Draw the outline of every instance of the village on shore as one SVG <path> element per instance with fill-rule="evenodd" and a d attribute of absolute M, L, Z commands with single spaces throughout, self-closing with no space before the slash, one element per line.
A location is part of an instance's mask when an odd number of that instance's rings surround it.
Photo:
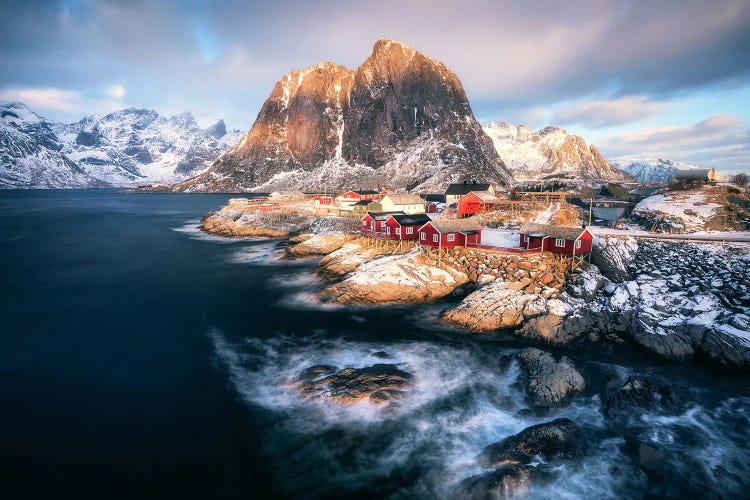
<path fill-rule="evenodd" d="M 745 189 L 713 180 L 709 170 L 704 177 L 694 173 L 666 188 L 645 185 L 625 186 L 608 183 L 571 189 L 560 181 L 508 188 L 470 180 L 449 185 L 444 193 L 422 195 L 414 193 L 356 189 L 337 194 L 289 192 L 232 198 L 227 206 L 202 218 L 201 228 L 208 233 L 230 237 L 261 237 L 288 238 L 288 258 L 320 256 L 317 270 L 329 283 L 319 294 L 318 300 L 350 305 L 405 304 L 451 298 L 439 321 L 477 333 L 504 331 L 543 344 L 563 345 L 578 342 L 631 342 L 657 356 L 672 359 L 706 359 L 722 365 L 750 368 L 750 233 L 739 230 L 748 226 L 750 198 Z M 663 263 L 655 259 L 655 255 L 668 256 Z M 704 284 L 708 275 L 718 277 Z M 680 202 L 691 205 L 681 210 Z"/>

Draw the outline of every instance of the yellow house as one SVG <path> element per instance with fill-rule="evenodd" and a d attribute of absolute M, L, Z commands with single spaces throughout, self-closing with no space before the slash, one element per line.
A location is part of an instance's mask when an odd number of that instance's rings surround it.
<path fill-rule="evenodd" d="M 384 212 L 399 211 L 403 212 L 405 214 L 420 214 L 425 212 L 424 201 L 420 196 L 408 193 L 389 193 L 382 198 L 380 203 Z"/>

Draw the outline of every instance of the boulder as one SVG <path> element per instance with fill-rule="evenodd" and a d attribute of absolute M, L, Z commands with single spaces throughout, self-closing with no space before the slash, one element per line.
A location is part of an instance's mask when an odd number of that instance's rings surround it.
<path fill-rule="evenodd" d="M 557 362 L 552 355 L 536 348 L 523 349 L 519 354 L 519 358 L 528 376 L 527 395 L 532 405 L 537 408 L 546 408 L 563 406 L 575 395 L 584 390 L 585 386 L 584 378 L 567 357 L 563 357 Z"/>
<path fill-rule="evenodd" d="M 494 468 L 512 464 L 529 464 L 537 457 L 541 457 L 546 463 L 562 463 L 583 458 L 583 436 L 579 426 L 569 419 L 565 418 L 560 418 L 553 421 L 532 426 L 514 435 L 486 447 L 476 459 L 481 466 L 488 468 Z"/>
<path fill-rule="evenodd" d="M 377 364 L 362 368 L 346 368 L 339 370 L 329 365 L 315 365 L 305 370 L 296 377 L 292 384 L 303 397 L 313 400 L 321 399 L 345 406 L 361 402 L 368 402 L 376 406 L 387 406 L 401 400 L 406 392 L 411 386 L 413 376 L 392 364 Z"/>
<path fill-rule="evenodd" d="M 667 464 L 667 457 L 661 452 L 649 444 L 643 442 L 631 436 L 625 436 L 625 452 L 632 457 L 640 469 L 651 479 L 659 480 L 663 477 Z"/>
<path fill-rule="evenodd" d="M 659 412 L 673 410 L 678 404 L 677 397 L 671 388 L 643 378 L 630 376 L 619 390 L 602 398 L 603 413 L 608 420 L 618 422 L 629 416 L 637 416 L 644 410 Z"/>
<path fill-rule="evenodd" d="M 453 498 L 477 500 L 490 500 L 507 498 L 522 494 L 539 474 L 538 468 L 528 465 L 515 465 L 504 466 L 489 472 L 464 479 L 456 488 L 453 494 Z"/>

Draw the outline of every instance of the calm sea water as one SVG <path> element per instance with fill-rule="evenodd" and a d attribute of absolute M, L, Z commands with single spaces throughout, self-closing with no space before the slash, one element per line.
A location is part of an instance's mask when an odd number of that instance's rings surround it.
<path fill-rule="evenodd" d="M 446 303 L 414 307 L 347 308 L 318 305 L 313 295 L 322 285 L 312 274 L 315 260 L 286 261 L 278 240 L 227 240 L 203 235 L 195 229 L 199 216 L 224 204 L 229 195 L 126 195 L 104 190 L 81 191 L 0 191 L 0 454 L 5 498 L 61 496 L 65 497 L 256 498 L 285 497 L 442 497 L 461 479 L 480 472 L 473 459 L 483 446 L 549 418 L 523 416 L 523 394 L 515 382 L 519 367 L 501 370 L 499 359 L 523 345 L 493 336 L 474 336 L 437 325 L 435 319 Z M 654 360 L 623 347 L 567 352 L 582 369 L 590 386 L 573 404 L 554 415 L 571 417 L 585 428 L 589 443 L 583 466 L 566 472 L 557 482 L 528 492 L 530 497 L 639 497 L 646 493 L 710 492 L 718 496 L 745 496 L 750 482 L 750 402 L 747 375 Z M 291 376 L 309 365 L 364 366 L 383 361 L 372 354 L 387 351 L 393 362 L 415 374 L 416 385 L 401 407 L 389 415 L 366 407 L 343 408 L 301 401 L 285 384 Z M 632 374 L 650 374 L 674 385 L 685 405 L 677 414 L 641 414 L 620 430 L 607 428 L 600 409 L 600 394 Z M 626 432 L 652 443 L 677 462 L 664 486 L 647 485 L 621 447 Z"/>

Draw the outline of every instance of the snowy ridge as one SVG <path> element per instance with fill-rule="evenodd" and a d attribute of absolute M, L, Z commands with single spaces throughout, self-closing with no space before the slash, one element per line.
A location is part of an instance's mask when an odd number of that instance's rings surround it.
<path fill-rule="evenodd" d="M 693 165 L 666 159 L 641 159 L 617 158 L 610 161 L 612 164 L 632 175 L 640 182 L 666 184 L 668 184 L 672 176 L 679 170 L 696 169 L 701 167 Z"/>
<path fill-rule="evenodd" d="M 482 129 L 491 138 L 497 153 L 518 181 L 534 181 L 547 177 L 561 175 L 576 178 L 612 180 L 624 180 L 627 175 L 604 159 L 595 147 L 587 145 L 581 137 L 569 134 L 563 129 L 555 127 L 547 127 L 539 131 L 521 125 L 517 126 L 507 122 L 493 122 Z"/>
<path fill-rule="evenodd" d="M 238 131 L 227 132 L 224 121 L 210 114 L 185 112 L 170 118 L 160 116 L 155 110 L 131 108 L 103 115 L 92 115 L 70 124 L 49 122 L 34 113 L 21 103 L 1 103 L 0 108 L 2 115 L 2 141 L 0 145 L 0 188 L 51 188 L 125 186 L 154 182 L 176 182 L 203 171 L 238 141 L 242 134 Z"/>

